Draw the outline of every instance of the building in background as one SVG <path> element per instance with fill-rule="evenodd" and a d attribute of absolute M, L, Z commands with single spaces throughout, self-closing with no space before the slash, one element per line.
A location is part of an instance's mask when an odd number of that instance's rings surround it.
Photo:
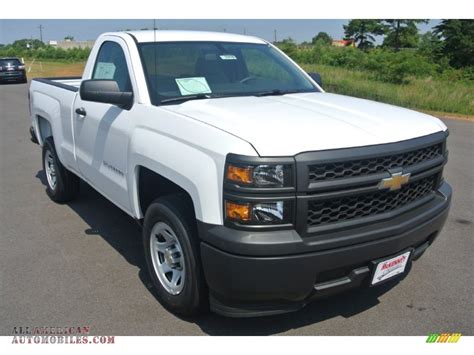
<path fill-rule="evenodd" d="M 51 46 L 63 49 L 82 48 L 92 48 L 95 42 L 95 41 L 91 40 L 85 41 L 65 40 L 57 41 L 51 40 L 47 43 Z"/>

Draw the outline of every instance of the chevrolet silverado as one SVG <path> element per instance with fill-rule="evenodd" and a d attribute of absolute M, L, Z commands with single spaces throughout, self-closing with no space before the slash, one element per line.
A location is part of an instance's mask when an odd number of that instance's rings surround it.
<path fill-rule="evenodd" d="M 268 315 L 298 310 L 312 300 L 359 287 L 376 287 L 385 282 L 403 277 L 440 233 L 448 213 L 452 188 L 443 180 L 443 168 L 447 160 L 446 139 L 448 134 L 446 126 L 437 118 L 400 107 L 324 92 L 319 74 L 307 73 L 271 43 L 258 38 L 226 33 L 183 31 L 134 31 L 102 34 L 96 41 L 81 78 L 34 78 L 29 89 L 32 131 L 42 148 L 42 159 L 47 182 L 46 192 L 53 201 L 64 203 L 76 197 L 81 178 L 142 225 L 144 255 L 153 285 L 162 304 L 173 312 L 189 315 L 208 309 L 227 316 L 244 317 Z"/>

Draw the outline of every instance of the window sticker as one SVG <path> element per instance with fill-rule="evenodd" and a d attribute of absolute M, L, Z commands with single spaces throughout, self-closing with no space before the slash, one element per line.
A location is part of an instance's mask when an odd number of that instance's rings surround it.
<path fill-rule="evenodd" d="M 235 55 L 229 54 L 225 54 L 218 56 L 223 60 L 237 60 L 237 57 Z"/>
<path fill-rule="evenodd" d="M 176 78 L 175 80 L 179 88 L 181 95 L 186 96 L 184 95 L 207 94 L 212 92 L 209 86 L 205 77 L 191 77 L 189 78 Z"/>
<path fill-rule="evenodd" d="M 116 69 L 116 67 L 114 63 L 106 62 L 98 62 L 95 70 L 94 79 L 113 79 Z"/>

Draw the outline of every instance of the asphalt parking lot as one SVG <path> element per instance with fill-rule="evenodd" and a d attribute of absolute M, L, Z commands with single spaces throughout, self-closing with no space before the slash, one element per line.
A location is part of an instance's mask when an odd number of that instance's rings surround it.
<path fill-rule="evenodd" d="M 168 312 L 157 301 L 151 289 L 142 254 L 139 226 L 133 220 L 87 185 L 82 183 L 79 199 L 65 205 L 54 204 L 46 195 L 40 147 L 30 142 L 26 84 L 0 85 L 0 335 L 11 335 L 14 326 L 91 326 L 91 334 L 130 335 L 267 335 L 274 334 L 297 335 L 426 335 L 432 332 L 459 332 L 465 335 L 474 335 L 474 273 L 473 269 L 474 243 L 474 121 L 445 120 L 451 132 L 448 142 L 450 154 L 445 177 L 453 186 L 454 194 L 451 212 L 443 231 L 435 243 L 414 266 L 406 278 L 376 288 L 359 290 L 313 303 L 297 313 L 256 319 L 229 319 L 210 314 L 194 319 L 182 319 Z"/>

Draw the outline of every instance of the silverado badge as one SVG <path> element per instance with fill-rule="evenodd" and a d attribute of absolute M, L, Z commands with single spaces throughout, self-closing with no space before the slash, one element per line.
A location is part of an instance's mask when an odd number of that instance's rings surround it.
<path fill-rule="evenodd" d="M 392 172 L 391 177 L 387 178 L 381 180 L 378 187 L 380 189 L 390 189 L 390 191 L 394 191 L 400 189 L 402 185 L 403 185 L 409 182 L 410 177 L 410 173 L 403 174 L 402 172 L 396 172 L 398 173 L 393 173 Z"/>

